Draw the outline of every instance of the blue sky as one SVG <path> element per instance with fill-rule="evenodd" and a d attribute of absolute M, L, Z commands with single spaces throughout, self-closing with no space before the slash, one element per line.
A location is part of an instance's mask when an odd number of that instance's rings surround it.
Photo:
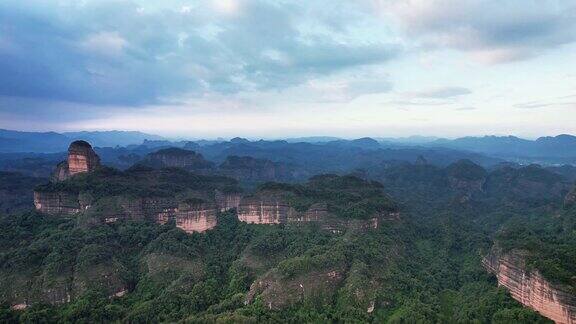
<path fill-rule="evenodd" d="M 570 0 L 359 0 L 355 1 L 209 0 L 204 1 L 162 0 L 3 0 L 0 4 L 0 128 L 31 130 L 140 130 L 169 136 L 200 137 L 275 137 L 315 135 L 334 135 L 344 137 L 430 135 L 453 137 L 465 135 L 510 134 L 528 137 L 576 132 L 576 2 Z"/>

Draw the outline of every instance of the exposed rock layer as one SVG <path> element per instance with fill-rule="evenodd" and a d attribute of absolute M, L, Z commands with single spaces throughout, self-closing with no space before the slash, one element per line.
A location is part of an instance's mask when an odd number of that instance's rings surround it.
<path fill-rule="evenodd" d="M 68 153 L 68 169 L 70 176 L 80 173 L 90 172 L 94 170 L 100 166 L 100 158 L 94 151 L 89 143 L 84 141 L 75 141 L 69 146 Z"/>
<path fill-rule="evenodd" d="M 114 208 L 98 209 L 98 215 L 104 223 L 112 223 L 120 219 L 129 219 L 136 220 L 151 219 L 161 224 L 167 223 L 171 219 L 175 220 L 176 226 L 190 233 L 195 232 L 203 232 L 216 226 L 218 211 L 224 211 L 236 208 L 241 198 L 239 193 L 221 193 L 216 194 L 216 203 L 212 204 L 205 203 L 191 204 L 179 204 L 176 199 L 168 197 L 134 198 L 127 198 L 117 197 L 102 203 L 108 205 L 115 204 Z M 50 215 L 63 215 L 72 216 L 84 210 L 90 211 L 92 205 L 87 201 L 83 201 L 81 195 L 67 192 L 45 192 L 35 191 L 34 196 L 34 203 L 37 210 Z"/>
<path fill-rule="evenodd" d="M 77 213 L 81 210 L 79 201 L 76 195 L 63 192 L 34 192 L 34 203 L 36 210 L 37 210 L 43 213 L 54 215 L 59 214 L 68 215 L 72 215 Z"/>
<path fill-rule="evenodd" d="M 560 286 L 554 285 L 549 282 L 536 270 L 526 271 L 525 254 L 518 252 L 514 252 L 502 254 L 495 248 L 483 261 L 485 268 L 496 275 L 499 285 L 504 286 L 510 293 L 513 298 L 524 305 L 533 309 L 548 318 L 558 323 L 572 324 L 576 323 L 576 297 Z"/>
<path fill-rule="evenodd" d="M 316 222 L 320 224 L 321 228 L 335 232 L 339 232 L 345 229 L 364 229 L 377 228 L 382 220 L 399 220 L 399 213 L 395 212 L 389 212 L 378 214 L 374 214 L 370 219 L 346 219 L 337 217 L 328 211 L 328 206 L 324 203 L 318 203 L 312 204 L 309 208 L 304 211 L 298 211 L 287 202 L 279 198 L 271 197 L 245 197 L 241 202 L 238 208 L 238 218 L 240 221 L 252 224 L 268 224 L 301 223 Z"/>
<path fill-rule="evenodd" d="M 53 181 L 63 181 L 74 175 L 93 171 L 101 165 L 99 156 L 94 151 L 89 143 L 84 141 L 74 141 L 69 145 L 67 161 L 64 161 L 58 164 L 56 169 L 52 177 Z"/>

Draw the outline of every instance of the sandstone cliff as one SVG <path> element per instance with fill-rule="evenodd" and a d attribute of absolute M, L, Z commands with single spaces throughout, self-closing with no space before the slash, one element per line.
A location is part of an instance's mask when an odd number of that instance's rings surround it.
<path fill-rule="evenodd" d="M 78 196 L 72 193 L 62 192 L 42 192 L 34 191 L 34 203 L 36 210 L 37 210 L 43 213 L 54 215 L 59 214 L 68 215 L 72 215 L 77 213 L 81 210 L 79 201 Z"/>
<path fill-rule="evenodd" d="M 370 218 L 364 219 L 341 218 L 329 212 L 327 204 L 321 202 L 312 204 L 310 207 L 303 211 L 299 211 L 288 202 L 277 197 L 245 197 L 241 202 L 237 211 L 239 220 L 251 224 L 286 224 L 284 223 L 298 224 L 314 222 L 319 224 L 321 228 L 327 230 L 338 233 L 348 229 L 358 230 L 373 229 L 378 228 L 382 220 L 398 220 L 400 216 L 398 212 L 394 211 L 378 213 L 374 213 Z"/>
<path fill-rule="evenodd" d="M 216 204 L 221 212 L 225 212 L 233 209 L 237 209 L 240 204 L 242 198 L 242 194 L 239 192 L 226 192 L 219 190 L 215 190 L 215 200 Z"/>
<path fill-rule="evenodd" d="M 382 220 L 394 220 L 399 218 L 396 205 L 384 192 L 381 184 L 364 180 L 357 177 L 351 176 L 322 175 L 311 178 L 305 185 L 296 185 L 277 183 L 268 183 L 261 185 L 253 195 L 242 199 L 238 208 L 238 219 L 244 222 L 256 224 L 277 224 L 290 223 L 294 224 L 314 222 L 318 223 L 321 228 L 336 232 L 340 232 L 347 229 L 360 229 L 377 228 Z"/>
<path fill-rule="evenodd" d="M 101 223 L 113 223 L 121 219 L 140 220 L 150 220 L 163 223 L 173 220 L 177 226 L 187 232 L 203 232 L 216 226 L 217 221 L 216 217 L 217 213 L 237 208 L 241 198 L 241 192 L 234 179 L 217 176 L 207 176 L 190 173 L 176 168 L 160 169 L 153 169 L 145 167 L 135 167 L 123 172 L 109 168 L 103 167 L 85 177 L 37 186 L 34 195 L 35 206 L 38 211 L 53 215 L 76 216 L 82 226 Z"/>
<path fill-rule="evenodd" d="M 526 266 L 526 253 L 519 251 L 515 251 L 504 253 L 495 247 L 489 255 L 484 258 L 483 265 L 487 270 L 496 275 L 498 280 L 498 284 L 506 288 L 514 299 L 538 312 L 542 315 L 549 318 L 557 323 L 573 324 L 576 323 L 576 296 L 563 287 L 551 284 L 541 275 L 537 269 L 528 270 Z"/>
<path fill-rule="evenodd" d="M 53 181 L 63 181 L 70 177 L 80 173 L 92 172 L 101 166 L 99 156 L 94 151 L 89 143 L 85 141 L 74 141 L 69 145 L 67 161 L 64 161 L 58 164 L 56 169 L 52 177 Z"/>

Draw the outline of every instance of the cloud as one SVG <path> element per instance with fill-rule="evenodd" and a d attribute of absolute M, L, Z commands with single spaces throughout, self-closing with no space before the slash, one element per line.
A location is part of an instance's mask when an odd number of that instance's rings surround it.
<path fill-rule="evenodd" d="M 576 3 L 570 0 L 406 0 L 375 0 L 382 12 L 388 17 L 397 22 L 405 34 L 420 41 L 425 48 L 450 48 L 470 53 L 473 57 L 488 63 L 501 63 L 529 58 L 552 48 L 576 41 Z"/>
<path fill-rule="evenodd" d="M 442 99 L 445 99 L 457 97 L 465 95 L 472 93 L 472 91 L 466 88 L 462 87 L 437 87 L 439 88 L 434 88 L 412 93 L 410 96 L 414 98 Z"/>
<path fill-rule="evenodd" d="M 516 104 L 514 106 L 515 108 L 524 109 L 537 109 L 541 108 L 558 107 L 576 107 L 576 102 L 557 102 L 535 101 L 531 101 L 533 102 L 528 102 Z"/>
<path fill-rule="evenodd" d="M 138 106 L 165 102 L 175 97 L 193 94 L 199 96 L 211 93 L 231 94 L 246 91 L 282 89 L 303 84 L 311 80 L 358 67 L 384 63 L 398 55 L 401 47 L 391 42 L 357 39 L 350 32 L 356 21 L 339 19 L 347 14 L 343 9 L 325 11 L 326 6 L 317 5 L 308 7 L 287 2 L 226 0 L 189 2 L 182 0 L 160 2 L 149 0 L 92 0 L 80 1 L 62 0 L 57 3 L 47 0 L 34 1 L 4 0 L 0 5 L 0 95 L 105 105 L 119 105 Z M 311 19 L 317 14 L 323 18 L 317 20 Z"/>
<path fill-rule="evenodd" d="M 80 43 L 80 47 L 90 54 L 96 54 L 104 56 L 109 56 L 116 57 L 120 56 L 124 54 L 124 50 L 127 45 L 127 41 L 115 32 L 100 32 L 90 35 L 84 40 Z"/>

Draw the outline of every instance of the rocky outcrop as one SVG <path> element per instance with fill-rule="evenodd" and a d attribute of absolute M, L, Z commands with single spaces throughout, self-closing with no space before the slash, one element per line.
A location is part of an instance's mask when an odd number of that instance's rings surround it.
<path fill-rule="evenodd" d="M 341 285 L 345 277 L 340 269 L 328 269 L 323 271 L 313 271 L 294 278 L 283 278 L 277 271 L 273 270 L 255 281 L 251 286 L 246 298 L 246 304 L 252 303 L 257 297 L 261 298 L 265 305 L 268 309 L 277 310 L 282 309 L 307 300 L 327 303 L 332 299 Z"/>
<path fill-rule="evenodd" d="M 250 197 L 242 200 L 238 208 L 238 218 L 240 221 L 252 224 L 274 224 L 287 223 L 289 217 L 292 217 L 296 211 L 288 204 L 279 199 L 272 198 L 264 199 L 254 197 Z"/>
<path fill-rule="evenodd" d="M 199 204 L 181 204 L 175 212 L 175 218 L 176 226 L 188 233 L 199 232 L 204 232 L 213 228 L 217 225 L 217 210 L 215 205 L 203 203 Z"/>
<path fill-rule="evenodd" d="M 526 252 L 514 251 L 504 254 L 499 249 L 494 248 L 489 255 L 484 258 L 483 263 L 484 267 L 490 272 L 496 275 L 499 285 L 505 287 L 510 293 L 513 298 L 524 305 L 533 309 L 542 315 L 558 323 L 572 324 L 576 323 L 576 296 L 566 290 L 567 289 L 549 282 L 544 278 L 537 269 L 529 270 L 526 267 Z"/>
<path fill-rule="evenodd" d="M 177 148 L 166 148 L 147 155 L 147 157 L 140 164 L 155 168 L 179 168 L 194 172 L 205 173 L 214 169 L 213 163 L 208 161 L 200 154 L 193 151 Z"/>
<path fill-rule="evenodd" d="M 57 182 L 66 180 L 70 175 L 70 174 L 67 161 L 61 161 L 57 166 L 52 176 L 52 181 L 53 181 Z"/>
<path fill-rule="evenodd" d="M 389 212 L 377 213 L 368 219 L 363 219 L 341 218 L 334 215 L 329 212 L 327 204 L 323 203 L 314 203 L 310 207 L 303 211 L 296 210 L 290 203 L 280 198 L 274 197 L 245 197 L 241 202 L 238 208 L 238 220 L 251 224 L 301 224 L 313 222 L 318 223 L 322 229 L 337 233 L 343 232 L 348 229 L 356 230 L 377 229 L 382 220 L 398 220 L 400 216 L 398 212 Z"/>
<path fill-rule="evenodd" d="M 75 141 L 70 144 L 68 151 L 68 169 L 70 176 L 81 173 L 90 172 L 94 170 L 100 166 L 100 158 L 94 151 L 89 143 L 85 141 Z"/>
<path fill-rule="evenodd" d="M 40 211 L 40 212 L 52 215 L 73 215 L 81 211 L 81 207 L 78 199 L 78 195 L 65 192 L 40 192 L 34 191 L 34 203 L 36 210 Z"/>
<path fill-rule="evenodd" d="M 74 141 L 69 145 L 67 161 L 64 161 L 58 164 L 56 169 L 52 177 L 52 181 L 63 181 L 74 175 L 93 171 L 100 167 L 100 158 L 94 151 L 89 143 L 85 141 Z"/>
<path fill-rule="evenodd" d="M 224 192 L 219 190 L 215 190 L 215 201 L 218 208 L 221 212 L 225 212 L 233 209 L 237 209 L 240 204 L 242 198 L 242 194 L 239 192 Z"/>

